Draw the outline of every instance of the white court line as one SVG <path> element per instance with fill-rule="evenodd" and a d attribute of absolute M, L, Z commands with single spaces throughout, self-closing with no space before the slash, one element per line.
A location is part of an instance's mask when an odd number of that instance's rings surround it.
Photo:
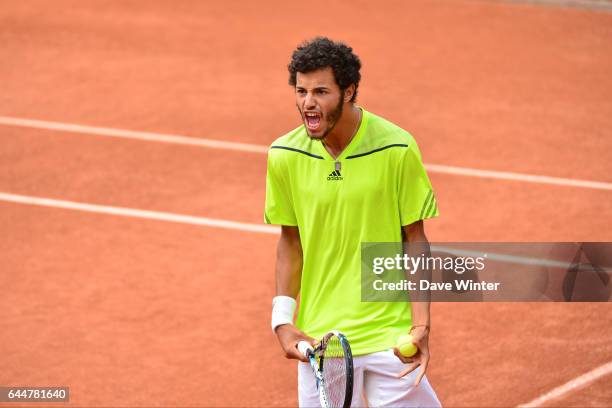
<path fill-rule="evenodd" d="M 96 213 L 139 218 L 195 225 L 206 226 L 237 230 L 270 234 L 279 234 L 280 229 L 278 227 L 217 219 L 177 214 L 120 207 L 91 204 L 70 201 L 28 196 L 0 192 L 0 201 L 4 201 L 16 203 L 82 211 Z"/>
<path fill-rule="evenodd" d="M 612 374 L 612 361 L 611 361 L 596 368 L 574 379 L 527 403 L 519 405 L 518 408 L 534 407 L 538 407 L 545 403 L 559 398 L 564 396 L 570 392 L 576 390 L 589 384 L 604 376 Z"/>
<path fill-rule="evenodd" d="M 124 138 L 195 146 L 258 153 L 264 153 L 268 152 L 268 147 L 254 144 L 231 142 L 169 134 L 165 134 L 101 127 L 19 118 L 0 116 L 0 124 L 4 125 L 43 129 L 111 137 Z M 562 178 L 511 172 L 496 171 L 434 164 L 425 164 L 429 172 L 463 176 L 507 180 L 582 188 L 612 191 L 612 183 L 595 181 Z"/>
<path fill-rule="evenodd" d="M 479 247 L 479 250 L 471 250 L 457 249 L 452 247 L 436 245 L 431 245 L 431 250 L 447 252 L 453 255 L 460 255 L 474 258 L 483 257 L 487 258 L 487 261 L 493 261 L 532 266 L 539 266 L 562 269 L 568 270 L 569 268 L 578 267 L 577 270 L 594 271 L 592 265 L 588 264 L 580 264 L 576 265 L 571 263 L 559 261 L 553 259 L 526 257 L 485 251 L 486 248 Z M 603 272 L 608 273 L 607 265 L 604 265 Z M 479 246 L 478 242 L 473 244 Z"/>
<path fill-rule="evenodd" d="M 546 6 L 569 7 L 579 8 L 592 10 L 603 11 L 612 11 L 612 2 L 609 0 L 504 0 L 505 2 L 512 3 L 522 3 L 540 5 Z"/>
<path fill-rule="evenodd" d="M 427 170 L 433 173 L 437 172 L 442 173 L 467 176 L 497 179 L 517 181 L 565 186 L 605 190 L 612 190 L 612 183 L 573 179 L 561 178 L 546 176 L 524 174 L 520 173 L 483 170 L 450 166 L 431 164 L 425 164 Z"/>
<path fill-rule="evenodd" d="M 194 216 L 163 212 L 121 207 L 94 204 L 78 202 L 0 192 L 0 201 L 72 210 L 111 215 L 187 224 L 192 225 L 205 226 L 268 234 L 280 234 L 280 227 L 262 224 L 254 224 L 221 219 Z M 519 264 L 551 266 L 566 268 L 572 265 L 552 260 L 515 256 L 491 252 L 487 252 L 485 256 L 489 259 Z M 443 251 L 468 256 L 483 256 L 482 252 L 466 251 L 442 246 L 432 245 L 431 249 L 435 251 Z"/>
<path fill-rule="evenodd" d="M 221 149 L 260 153 L 267 153 L 268 147 L 264 146 L 244 143 L 230 142 L 209 139 L 205 139 L 171 134 L 164 134 L 149 132 L 90 126 L 47 121 L 17 118 L 0 116 L 0 124 L 14 126 L 36 128 L 48 130 L 55 130 L 67 132 L 112 137 L 178 144 Z"/>

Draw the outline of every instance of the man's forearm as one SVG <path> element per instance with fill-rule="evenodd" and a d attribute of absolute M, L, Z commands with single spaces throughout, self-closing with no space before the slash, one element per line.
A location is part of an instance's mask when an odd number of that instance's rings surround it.
<path fill-rule="evenodd" d="M 279 240 L 277 250 L 276 273 L 276 295 L 273 300 L 272 320 L 271 321 L 272 330 L 276 333 L 276 328 L 292 324 L 296 306 L 296 300 L 299 293 L 301 284 L 302 252 L 298 228 L 283 226 L 281 229 L 281 236 Z"/>
<path fill-rule="evenodd" d="M 430 246 L 424 231 L 423 222 L 420 221 L 404 228 L 404 252 L 412 258 L 424 257 L 424 259 L 428 259 L 431 255 Z M 429 289 L 423 290 L 414 290 L 411 304 L 412 316 L 412 326 L 430 326 L 430 299 L 431 293 Z M 431 281 L 432 274 L 426 263 L 420 267 L 414 272 L 413 278 L 417 283 L 417 287 L 419 287 L 418 283 L 422 280 Z"/>
<path fill-rule="evenodd" d="M 412 326 L 430 326 L 430 305 L 431 291 L 428 289 L 419 289 L 414 294 L 414 300 L 411 305 L 412 315 Z M 424 256 L 424 259 L 428 259 L 431 255 L 429 243 L 423 234 L 423 237 L 417 241 L 408 243 L 409 251 L 409 256 L 414 257 L 419 257 Z M 414 276 L 418 286 L 420 288 L 419 282 L 422 280 L 430 282 L 432 274 L 430 269 L 425 265 L 424 265 L 416 270 Z"/>
<path fill-rule="evenodd" d="M 413 301 L 411 302 L 412 318 L 412 326 L 430 326 L 430 305 L 431 291 L 428 289 L 419 289 L 413 293 Z M 430 255 L 429 244 L 427 241 L 423 242 L 422 241 L 415 244 L 407 244 L 415 250 L 408 254 L 412 257 L 415 256 L 419 257 L 424 254 L 426 260 Z M 424 268 L 420 268 L 415 272 L 414 277 L 417 284 L 422 280 L 431 281 L 431 270 L 425 267 Z"/>
<path fill-rule="evenodd" d="M 412 308 L 411 307 L 412 313 L 412 326 L 425 326 L 430 327 L 430 301 L 421 301 L 419 302 L 414 302 L 411 304 Z"/>

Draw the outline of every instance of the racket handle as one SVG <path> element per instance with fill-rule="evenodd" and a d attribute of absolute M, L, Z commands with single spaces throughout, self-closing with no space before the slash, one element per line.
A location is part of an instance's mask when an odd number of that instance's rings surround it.
<path fill-rule="evenodd" d="M 314 350 L 311 344 L 306 341 L 300 341 L 297 346 L 298 349 L 300 353 L 306 357 L 308 357 L 310 353 L 314 351 Z"/>

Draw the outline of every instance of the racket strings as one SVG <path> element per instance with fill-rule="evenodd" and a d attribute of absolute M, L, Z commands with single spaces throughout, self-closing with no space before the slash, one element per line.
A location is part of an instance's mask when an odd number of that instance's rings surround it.
<path fill-rule="evenodd" d="M 342 344 L 340 340 L 337 336 L 332 336 L 328 341 L 324 349 L 321 357 L 322 363 L 321 371 L 324 381 L 326 394 L 330 407 L 343 407 L 346 394 L 346 369 L 345 352 Z"/>

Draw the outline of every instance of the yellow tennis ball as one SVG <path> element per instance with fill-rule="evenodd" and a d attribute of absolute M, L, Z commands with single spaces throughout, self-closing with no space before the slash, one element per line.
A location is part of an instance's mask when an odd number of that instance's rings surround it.
<path fill-rule="evenodd" d="M 397 343 L 397 347 L 402 355 L 405 357 L 411 357 L 415 355 L 418 351 L 418 347 L 413 343 L 413 339 L 412 335 L 408 334 L 407 335 L 403 335 L 398 338 Z"/>

